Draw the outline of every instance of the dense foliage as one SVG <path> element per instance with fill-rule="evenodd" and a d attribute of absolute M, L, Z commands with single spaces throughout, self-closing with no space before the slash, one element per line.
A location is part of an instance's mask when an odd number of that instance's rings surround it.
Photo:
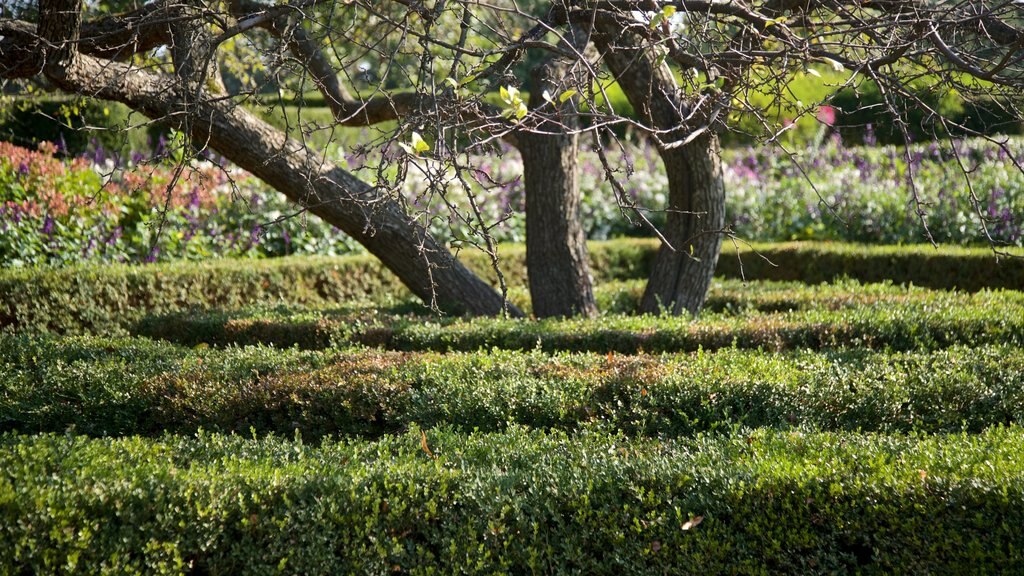
<path fill-rule="evenodd" d="M 145 317 L 197 311 L 232 311 L 254 306 L 338 307 L 338 302 L 349 308 L 370 302 L 380 306 L 404 305 L 423 312 L 422 305 L 409 304 L 409 294 L 376 260 L 364 255 L 339 257 L 294 257 L 254 261 L 227 259 L 201 263 L 180 262 L 145 266 L 113 265 L 84 265 L 52 269 L 12 269 L 0 271 L 0 328 L 67 333 L 123 333 Z M 1024 286 L 1024 260 L 1017 258 L 996 259 L 990 250 L 981 248 L 879 247 L 821 243 L 743 245 L 724 253 L 717 270 L 726 278 L 827 282 L 845 278 L 876 283 L 888 279 L 901 284 L 973 291 Z M 604 283 L 617 280 L 637 280 L 648 275 L 655 244 L 648 240 L 624 240 L 592 244 L 590 253 L 595 278 Z M 604 311 L 626 313 L 635 311 L 640 285 L 636 283 L 599 286 L 597 293 Z M 522 247 L 506 247 L 501 250 L 512 301 L 527 306 L 524 291 L 527 281 Z M 755 295 L 734 282 L 722 292 L 713 287 L 709 309 L 745 307 L 750 298 L 770 300 L 779 296 L 775 289 Z M 761 307 L 764 311 L 782 310 L 814 292 L 792 290 L 779 302 Z M 467 251 L 462 256 L 470 268 L 489 274 L 489 262 L 478 253 Z M 864 298 L 841 290 L 833 295 L 838 300 Z"/>
<path fill-rule="evenodd" d="M 99 143 L 85 156 L 58 161 L 53 145 L 33 151 L 0 142 L 0 265 L 64 264 L 77 261 L 142 262 L 208 258 L 212 256 L 278 256 L 288 254 L 336 254 L 358 251 L 358 246 L 339 231 L 304 213 L 254 178 L 214 162 L 195 163 L 179 176 L 165 155 L 112 155 Z M 894 147 L 847 148 L 830 138 L 823 147 L 808 149 L 793 158 L 773 148 L 733 150 L 727 154 L 728 220 L 737 239 L 756 241 L 823 239 L 873 243 L 917 243 L 927 240 L 906 177 L 913 172 L 915 189 L 926 208 L 928 228 L 936 242 L 957 244 L 987 244 L 985 229 L 996 244 L 1024 244 L 1024 178 L 1014 164 L 1024 162 L 1024 154 L 1017 139 L 1004 146 L 979 140 L 959 142 L 953 156 L 934 143 L 918 145 L 906 153 Z M 450 175 L 443 198 L 434 186 L 410 171 L 403 189 L 411 210 L 422 215 L 434 232 L 460 246 L 473 240 L 473 231 L 448 213 L 452 209 L 468 218 L 470 194 L 476 197 L 487 223 L 500 223 L 492 231 L 498 241 L 520 241 L 524 238 L 522 172 L 519 156 L 509 151 L 506 155 L 477 159 L 471 180 Z M 596 153 L 586 152 L 581 156 L 584 228 L 592 240 L 648 233 L 620 203 L 634 203 L 659 224 L 665 215 L 655 209 L 664 203 L 667 182 L 653 148 L 641 145 L 611 158 L 626 186 L 627 198 L 617 200 Z M 376 168 L 362 156 L 349 154 L 341 159 L 359 174 L 376 178 Z M 966 185 L 963 170 L 970 171 L 971 188 Z"/>
<path fill-rule="evenodd" d="M 0 570 L 7 572 L 207 573 L 212 574 L 460 573 L 647 574 L 693 569 L 711 574 L 896 573 L 992 574 L 1020 572 L 1024 516 L 1024 434 L 1019 427 L 994 427 L 978 435 L 918 436 L 801 433 L 748 430 L 678 440 L 642 439 L 592 432 L 570 434 L 515 428 L 501 434 L 412 429 L 374 442 L 347 440 L 315 447 L 277 437 L 254 438 L 203 434 L 193 437 L 94 439 L 72 435 L 0 435 Z"/>
<path fill-rule="evenodd" d="M 62 161 L 53 155 L 57 146 L 45 144 L 36 152 L 0 141 L 0 264 L 7 266 L 42 264 L 67 264 L 84 261 L 103 262 L 151 262 L 177 259 L 317 253 L 327 255 L 351 251 L 355 243 L 316 218 L 307 218 L 280 195 L 270 191 L 256 179 L 235 169 L 224 169 L 211 162 L 194 163 L 179 174 L 171 163 L 135 154 L 130 157 L 111 156 L 99 145 L 88 155 Z"/>
<path fill-rule="evenodd" d="M 309 441 L 335 435 L 372 437 L 399 432 L 416 423 L 428 427 L 448 425 L 462 431 L 499 431 L 513 425 L 570 431 L 586 428 L 622 432 L 631 436 L 678 437 L 742 426 L 825 431 L 926 432 L 977 432 L 999 424 L 1024 424 L 1024 351 L 1006 344 L 896 353 L 849 349 L 823 353 L 796 351 L 781 354 L 733 348 L 688 354 L 640 355 L 487 351 L 463 353 L 383 352 L 354 349 L 331 349 L 313 352 L 263 346 L 189 349 L 138 338 L 113 339 L 89 337 L 55 338 L 0 336 L 0 430 L 28 433 L 73 431 L 93 436 L 192 434 L 199 430 L 291 436 L 296 429 Z"/>
<path fill-rule="evenodd" d="M 892 284 L 715 281 L 703 320 L 627 315 L 635 308 L 652 242 L 622 240 L 595 246 L 600 300 L 610 314 L 594 320 L 530 321 L 441 319 L 404 293 L 366 256 L 104 266 L 7 270 L 0 273 L 5 326 L 0 341 L 0 572 L 269 574 L 279 572 L 658 573 L 695 565 L 714 572 L 745 574 L 874 573 L 994 574 L 1020 571 L 1022 492 L 1024 293 L 1012 290 L 948 291 Z M 754 246 L 784 264 L 782 275 L 912 273 L 916 282 L 941 284 L 974 270 L 976 288 L 1020 276 L 1018 259 L 996 264 L 987 249 L 813 245 Z M 189 346 L 137 336 L 104 337 L 111 331 L 145 333 Z M 522 297 L 525 278 L 513 275 L 513 297 Z M 295 342 L 318 350 L 279 347 Z"/>
<path fill-rule="evenodd" d="M 916 298 L 895 294 L 835 309 L 825 306 L 787 312 L 758 313 L 756 303 L 738 316 L 706 314 L 698 321 L 671 316 L 606 315 L 596 319 L 444 319 L 353 310 L 299 310 L 287 307 L 210 314 L 194 313 L 149 317 L 133 327 L 134 333 L 190 345 L 207 343 L 215 345 L 269 343 L 284 347 L 320 348 L 358 344 L 401 350 L 471 350 L 495 348 L 517 350 L 617 352 L 622 353 L 695 351 L 733 346 L 779 350 L 807 348 L 825 349 L 855 345 L 868 348 L 933 349 L 959 344 L 970 345 L 1005 343 L 1024 345 L 1024 302 L 1019 291 L 1005 291 L 951 297 L 940 291 Z"/>

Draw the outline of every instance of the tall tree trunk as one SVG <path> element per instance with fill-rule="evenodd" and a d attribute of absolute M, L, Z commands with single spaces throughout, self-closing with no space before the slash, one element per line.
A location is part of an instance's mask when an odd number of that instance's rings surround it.
<path fill-rule="evenodd" d="M 668 210 L 666 229 L 661 232 L 670 245 L 663 244 L 659 249 L 642 302 L 641 311 L 653 313 L 665 310 L 678 315 L 685 311 L 695 316 L 703 306 L 716 267 L 722 240 L 721 234 L 725 221 L 725 192 L 718 137 L 713 131 L 707 131 L 684 146 L 674 147 L 659 146 L 659 153 L 669 179 Z M 613 20 L 599 20 L 594 40 L 604 60 L 634 108 L 649 126 L 662 132 L 659 136 L 662 141 L 682 140 L 689 134 L 685 121 L 690 109 L 670 70 L 663 60 L 660 48 L 644 44 L 641 38 L 618 27 Z"/>
<path fill-rule="evenodd" d="M 519 147 L 523 162 L 526 199 L 526 256 L 533 313 L 538 317 L 567 317 L 576 315 L 591 316 L 598 313 L 589 270 L 586 241 L 580 218 L 580 195 L 578 161 L 578 135 L 566 133 L 579 126 L 572 102 L 553 104 L 541 96 L 546 91 L 557 96 L 561 91 L 559 81 L 568 68 L 552 59 L 534 70 L 529 106 L 533 110 L 542 110 L 550 114 L 549 118 L 539 124 L 534 131 L 524 131 L 519 134 Z"/>
<path fill-rule="evenodd" d="M 49 44 L 43 72 L 61 90 L 122 102 L 142 114 L 188 131 L 197 146 L 208 146 L 359 241 L 419 297 L 449 312 L 489 315 L 499 314 L 508 309 L 501 295 L 454 258 L 448 250 L 407 217 L 398 204 L 348 172 L 330 164 L 321 157 L 233 103 L 208 96 L 202 89 L 183 84 L 178 78 L 80 54 L 75 46 L 81 21 L 81 0 L 45 0 L 41 5 L 40 34 Z M 510 313 L 521 314 L 513 306 Z"/>
<path fill-rule="evenodd" d="M 725 192 L 717 134 L 709 133 L 678 149 L 663 150 L 661 154 L 669 181 L 667 225 L 663 233 L 674 249 L 662 244 L 656 257 L 641 304 L 641 311 L 655 313 L 663 309 L 679 316 L 684 311 L 694 315 L 698 314 L 704 303 L 718 259 L 722 242 L 721 230 L 725 224 Z"/>

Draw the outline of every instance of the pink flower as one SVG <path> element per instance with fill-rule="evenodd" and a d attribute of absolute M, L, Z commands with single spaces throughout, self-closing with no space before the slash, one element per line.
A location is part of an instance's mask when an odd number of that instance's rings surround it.
<path fill-rule="evenodd" d="M 837 114 L 834 107 L 828 105 L 824 105 L 818 108 L 817 117 L 818 121 L 829 126 L 833 126 L 836 122 Z"/>

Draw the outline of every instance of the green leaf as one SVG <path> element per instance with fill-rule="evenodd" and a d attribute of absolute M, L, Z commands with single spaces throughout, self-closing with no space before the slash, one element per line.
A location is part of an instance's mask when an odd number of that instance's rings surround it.
<path fill-rule="evenodd" d="M 559 97 L 559 103 L 563 103 L 577 94 L 577 90 L 573 89 L 569 89 L 562 93 Z"/>
<path fill-rule="evenodd" d="M 677 10 L 675 6 L 670 5 L 663 7 L 661 11 L 653 15 L 650 24 L 650 28 L 654 28 L 663 22 L 666 21 L 674 16 Z"/>
<path fill-rule="evenodd" d="M 400 143 L 399 144 L 407 153 L 418 156 L 421 153 L 426 152 L 431 150 L 431 146 L 426 142 L 418 132 L 413 131 L 411 137 L 410 144 Z"/>
<path fill-rule="evenodd" d="M 419 133 L 414 131 L 411 138 L 412 148 L 418 153 L 429 151 L 431 148 L 429 144 L 425 142 Z"/>

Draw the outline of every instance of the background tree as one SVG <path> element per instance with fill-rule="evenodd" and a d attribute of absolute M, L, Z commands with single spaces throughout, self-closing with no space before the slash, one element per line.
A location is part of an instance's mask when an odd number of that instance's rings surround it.
<path fill-rule="evenodd" d="M 1007 1 L 924 1 L 766 0 L 762 2 L 618 0 L 499 2 L 401 0 L 393 2 L 299 0 L 270 5 L 246 0 L 162 0 L 146 4 L 44 0 L 38 6 L 19 2 L 0 21 L 0 76 L 122 103 L 185 134 L 183 164 L 210 147 L 361 242 L 419 296 L 449 311 L 477 314 L 518 313 L 505 299 L 499 250 L 471 182 L 487 179 L 473 167 L 473 156 L 518 146 L 524 163 L 531 296 L 537 315 L 591 314 L 596 311 L 579 217 L 580 194 L 575 158 L 582 139 L 598 150 L 625 214 L 663 240 L 643 299 L 643 310 L 697 313 L 702 306 L 724 239 L 733 236 L 727 225 L 719 139 L 730 130 L 784 149 L 798 168 L 805 158 L 785 145 L 785 133 L 827 102 L 801 102 L 788 88 L 795 76 L 811 75 L 831 84 L 827 93 L 877 91 L 897 133 L 905 143 L 922 130 L 936 135 L 988 135 L 977 126 L 952 120 L 926 94 L 953 91 L 969 102 L 983 101 L 1018 119 L 1024 42 L 1019 4 Z M 666 206 L 635 206 L 619 183 L 620 169 L 606 152 L 629 130 L 656 144 L 670 184 Z M 329 152 L 312 143 L 312 133 L 372 124 L 381 130 L 360 147 L 375 156 L 376 174 L 367 181 L 330 162 Z M 304 100 L 312 87 L 319 93 L 335 119 L 330 126 L 315 126 L 284 113 L 282 94 Z M 448 249 L 466 243 L 489 254 L 501 293 L 463 267 Z M 419 209 L 397 190 L 410 177 L 426 182 Z M 284 129 L 273 128 L 250 111 L 259 107 L 281 107 Z M 438 217 L 467 232 L 446 239 L 428 231 Z M 915 191 L 912 195 L 925 235 L 927 207 Z M 665 225 L 658 230 L 648 217 L 652 209 L 666 212 Z M 455 188 L 468 195 L 468 209 L 451 200 Z M 628 113 L 613 96 L 619 89 L 634 112 Z M 423 203 L 446 207 L 444 217 L 422 207 Z M 905 174 L 913 187 L 913 163 Z"/>

